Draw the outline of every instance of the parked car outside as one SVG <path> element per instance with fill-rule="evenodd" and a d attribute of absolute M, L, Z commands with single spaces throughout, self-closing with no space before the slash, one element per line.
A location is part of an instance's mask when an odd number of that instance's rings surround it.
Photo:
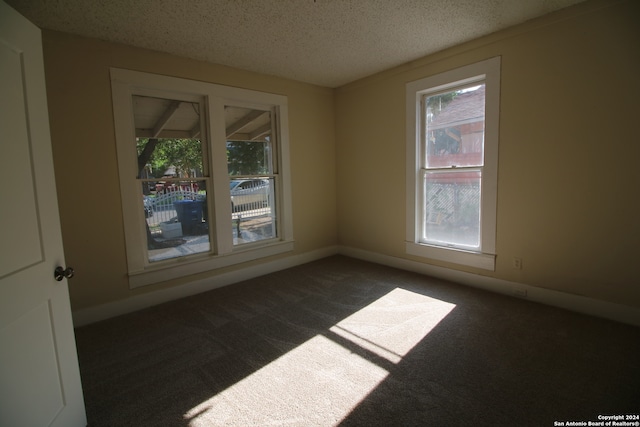
<path fill-rule="evenodd" d="M 269 205 L 269 201 L 270 185 L 269 180 L 263 179 L 238 179 L 230 181 L 230 188 L 232 212 L 244 211 L 262 208 Z"/>

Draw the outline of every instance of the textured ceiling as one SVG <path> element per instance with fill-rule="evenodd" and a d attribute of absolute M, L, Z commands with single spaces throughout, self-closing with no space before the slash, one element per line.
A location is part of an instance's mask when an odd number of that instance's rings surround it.
<path fill-rule="evenodd" d="M 568 6 L 584 0 L 4 0 L 40 27 L 167 52 L 177 55 L 330 87 L 337 87 L 352 81 Z"/>

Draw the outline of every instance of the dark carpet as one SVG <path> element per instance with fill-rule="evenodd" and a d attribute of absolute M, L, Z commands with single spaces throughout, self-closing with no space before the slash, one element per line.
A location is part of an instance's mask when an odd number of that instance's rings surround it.
<path fill-rule="evenodd" d="M 76 337 L 89 426 L 550 426 L 556 423 L 598 421 L 598 416 L 640 413 L 640 328 L 544 306 L 345 257 L 336 256 L 76 329 Z"/>

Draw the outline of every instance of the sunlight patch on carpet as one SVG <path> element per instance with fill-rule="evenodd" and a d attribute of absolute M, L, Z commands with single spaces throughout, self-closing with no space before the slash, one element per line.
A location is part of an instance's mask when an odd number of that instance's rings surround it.
<path fill-rule="evenodd" d="M 455 308 L 455 304 L 449 303 L 401 288 L 397 288 L 384 296 L 331 327 L 330 331 L 393 363 L 397 363 L 417 344 L 443 319 Z"/>
<path fill-rule="evenodd" d="M 337 425 L 363 401 L 388 375 L 389 362 L 396 365 L 445 317 L 456 307 L 452 304 L 401 288 L 397 288 L 332 326 L 326 334 L 317 335 L 223 391 L 189 410 L 184 416 L 191 427 L 210 426 L 234 426 L 240 424 L 245 426 L 294 425 Z"/>
<path fill-rule="evenodd" d="M 275 425 L 299 425 L 308 424 L 319 425 L 333 419 L 337 422 L 357 405 L 359 401 L 380 383 L 387 375 L 387 371 L 348 350 L 324 336 L 317 336 L 303 344 L 215 396 L 193 408 L 185 414 L 185 419 L 189 419 L 192 427 L 215 425 L 219 426 L 248 425 L 264 426 Z"/>

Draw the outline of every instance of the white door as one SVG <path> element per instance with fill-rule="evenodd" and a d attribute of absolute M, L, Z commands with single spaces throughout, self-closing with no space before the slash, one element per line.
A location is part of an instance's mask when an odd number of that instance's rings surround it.
<path fill-rule="evenodd" d="M 57 266 L 65 266 L 64 262 L 50 140 L 40 30 L 0 0 L 0 426 L 67 426 L 86 426 L 86 421 L 66 278 L 56 282 L 53 272 Z"/>

